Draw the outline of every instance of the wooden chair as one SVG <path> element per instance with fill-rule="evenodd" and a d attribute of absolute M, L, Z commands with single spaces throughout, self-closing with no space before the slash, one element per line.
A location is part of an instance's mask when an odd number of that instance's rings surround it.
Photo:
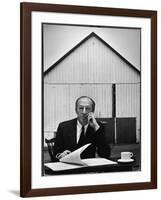
<path fill-rule="evenodd" d="M 55 139 L 56 138 L 48 139 L 45 138 L 45 142 L 46 142 L 48 148 L 48 152 L 51 160 L 52 162 L 55 161 L 54 157 L 53 150 Z"/>

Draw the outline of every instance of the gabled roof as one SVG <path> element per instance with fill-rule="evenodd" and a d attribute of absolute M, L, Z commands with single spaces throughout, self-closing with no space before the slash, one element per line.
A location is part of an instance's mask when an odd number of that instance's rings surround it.
<path fill-rule="evenodd" d="M 76 49 L 80 46 L 90 38 L 94 36 L 95 37 L 109 48 L 117 55 L 126 63 L 133 68 L 136 72 L 140 73 L 140 71 L 132 64 L 126 59 L 118 52 L 113 48 L 106 42 L 100 37 L 96 34 L 97 33 L 92 32 L 90 34 L 81 41 L 75 46 L 70 50 L 62 57 L 58 60 L 50 67 L 44 72 L 44 75 L 48 74 L 51 70 L 55 67 L 68 56 Z"/>

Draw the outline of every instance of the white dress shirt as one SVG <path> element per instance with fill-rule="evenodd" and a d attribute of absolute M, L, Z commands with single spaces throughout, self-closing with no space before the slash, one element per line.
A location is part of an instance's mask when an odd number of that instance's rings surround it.
<path fill-rule="evenodd" d="M 81 134 L 82 128 L 82 126 L 78 120 L 77 121 L 77 144 L 78 142 Z M 88 126 L 88 124 L 84 126 L 84 133 L 86 133 Z"/>

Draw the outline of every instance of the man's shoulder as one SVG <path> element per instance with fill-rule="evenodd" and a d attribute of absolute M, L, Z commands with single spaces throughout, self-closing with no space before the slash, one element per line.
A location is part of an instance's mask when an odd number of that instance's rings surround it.
<path fill-rule="evenodd" d="M 77 122 L 77 118 L 75 118 L 73 119 L 61 122 L 59 125 L 61 127 L 65 127 L 70 126 Z"/>

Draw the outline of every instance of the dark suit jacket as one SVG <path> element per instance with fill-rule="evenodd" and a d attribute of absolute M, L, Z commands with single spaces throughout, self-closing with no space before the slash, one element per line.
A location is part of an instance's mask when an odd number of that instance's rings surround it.
<path fill-rule="evenodd" d="M 57 130 L 56 139 L 54 146 L 53 153 L 54 153 L 55 161 L 57 161 L 56 156 L 57 153 L 61 153 L 66 150 L 74 151 L 74 150 L 78 149 L 78 146 L 76 141 L 77 125 L 77 118 L 71 120 L 60 123 Z M 93 143 L 81 154 L 81 158 L 90 158 L 95 157 L 96 149 L 99 156 L 102 157 L 108 158 L 110 154 L 110 148 L 108 143 L 106 140 L 105 135 L 105 131 L 104 127 L 101 123 L 97 122 L 100 126 L 100 128 L 95 132 L 93 128 L 89 125 L 86 132 L 86 140 L 85 144 L 89 143 Z"/>

